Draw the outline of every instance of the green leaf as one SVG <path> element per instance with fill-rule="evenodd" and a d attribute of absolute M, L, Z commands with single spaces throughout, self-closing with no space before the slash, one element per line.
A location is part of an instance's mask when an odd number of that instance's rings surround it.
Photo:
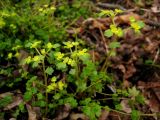
<path fill-rule="evenodd" d="M 139 95 L 139 91 L 137 90 L 135 86 L 134 87 L 133 86 L 131 90 L 129 87 L 128 91 L 131 97 L 135 97 Z"/>
<path fill-rule="evenodd" d="M 73 109 L 74 108 L 77 107 L 78 103 L 77 104 L 77 100 L 72 97 L 71 97 L 64 99 L 65 104 L 66 103 L 69 103 Z"/>
<path fill-rule="evenodd" d="M 141 27 L 139 28 L 143 28 L 145 25 L 143 21 L 137 21 L 137 24 Z"/>
<path fill-rule="evenodd" d="M 66 63 L 60 62 L 57 64 L 58 69 L 62 70 L 66 68 L 67 67 Z"/>
<path fill-rule="evenodd" d="M 34 87 L 32 88 L 31 89 L 32 93 L 35 94 L 36 94 L 38 90 L 36 90 L 38 89 Z"/>
<path fill-rule="evenodd" d="M 47 67 L 47 70 L 46 68 L 45 73 L 49 74 L 47 75 L 52 75 L 52 74 L 54 71 L 55 70 L 51 67 Z"/>
<path fill-rule="evenodd" d="M 85 62 L 90 60 L 90 54 L 86 53 L 84 53 L 84 54 L 79 56 L 79 60 L 80 58 L 83 62 L 84 64 Z"/>
<path fill-rule="evenodd" d="M 122 110 L 122 108 L 121 104 L 117 104 L 116 106 L 115 104 L 115 109 L 118 110 Z"/>
<path fill-rule="evenodd" d="M 113 36 L 113 32 L 109 29 L 105 31 L 104 34 L 105 36 L 109 37 Z"/>
<path fill-rule="evenodd" d="M 109 52 L 109 54 L 112 58 L 112 56 L 116 56 L 116 51 L 113 50 Z"/>
<path fill-rule="evenodd" d="M 57 44 L 53 44 L 53 48 L 57 48 L 60 47 L 60 44 L 56 43 Z"/>
<path fill-rule="evenodd" d="M 130 21 L 133 22 L 135 22 L 136 21 L 134 17 L 132 17 L 134 16 L 130 17 Z"/>
<path fill-rule="evenodd" d="M 32 98 L 32 94 L 33 96 L 32 92 L 25 92 L 24 96 L 23 97 L 25 101 L 30 101 Z"/>
<path fill-rule="evenodd" d="M 84 100 L 80 101 L 80 105 L 87 105 L 91 102 L 91 98 L 87 98 Z"/>
<path fill-rule="evenodd" d="M 137 102 L 143 105 L 144 103 L 145 105 L 145 99 L 143 95 L 138 95 L 135 97 L 136 101 Z"/>
<path fill-rule="evenodd" d="M 149 65 L 147 64 L 153 64 L 155 62 L 153 60 L 149 59 L 150 60 L 145 60 L 145 64 Z"/>
<path fill-rule="evenodd" d="M 139 120 L 140 118 L 140 112 L 136 110 L 132 110 L 131 117 L 132 120 Z"/>
<path fill-rule="evenodd" d="M 82 110 L 90 119 L 91 120 L 97 120 L 97 117 L 99 117 L 101 113 L 101 106 L 98 104 L 94 102 L 89 104 L 85 106 L 84 105 Z"/>
<path fill-rule="evenodd" d="M 109 44 L 109 48 L 116 48 L 120 47 L 120 42 L 112 42 Z"/>
<path fill-rule="evenodd" d="M 60 99 L 61 95 L 60 93 L 57 93 L 52 97 L 56 100 Z"/>
<path fill-rule="evenodd" d="M 120 37 L 124 36 L 123 35 L 123 30 L 120 28 L 116 29 L 119 30 L 117 32 L 117 36 Z"/>
<path fill-rule="evenodd" d="M 76 69 L 71 69 L 69 72 L 69 74 L 74 75 L 76 74 Z"/>
<path fill-rule="evenodd" d="M 37 96 L 38 100 L 42 100 L 44 97 L 42 93 L 38 93 Z"/>
<path fill-rule="evenodd" d="M 0 100 L 0 108 L 3 107 L 4 107 L 10 103 L 12 102 L 12 96 L 9 95 L 5 97 L 1 99 Z"/>
<path fill-rule="evenodd" d="M 95 113 L 96 116 L 99 117 L 101 113 L 101 106 L 99 104 L 95 103 L 91 105 L 94 106 L 92 108 L 92 112 Z"/>
<path fill-rule="evenodd" d="M 86 82 L 85 82 L 81 80 L 80 80 L 76 82 L 77 88 L 77 92 L 83 92 L 87 87 L 87 86 Z"/>
<path fill-rule="evenodd" d="M 46 106 L 46 102 L 42 100 L 38 101 L 36 101 L 32 103 L 34 107 L 35 106 L 44 107 Z"/>
<path fill-rule="evenodd" d="M 39 65 L 39 62 L 33 62 L 32 67 L 35 68 Z"/>

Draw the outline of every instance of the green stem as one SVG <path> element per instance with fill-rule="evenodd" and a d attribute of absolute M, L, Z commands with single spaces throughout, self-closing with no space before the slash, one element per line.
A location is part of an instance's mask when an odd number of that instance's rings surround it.
<path fill-rule="evenodd" d="M 47 79 L 48 79 L 46 74 L 45 71 L 45 63 L 44 58 L 42 62 L 42 67 L 44 78 L 44 82 L 45 86 L 49 85 L 47 83 Z M 45 99 L 46 103 L 45 116 L 47 115 L 48 107 L 48 94 L 46 90 L 45 91 Z M 35 49 L 40 56 L 41 54 L 37 48 L 35 48 Z"/>
<path fill-rule="evenodd" d="M 109 57 L 108 54 L 103 65 L 101 69 L 101 71 L 104 71 L 106 67 L 106 69 L 107 69 L 109 65 Z"/>
<path fill-rule="evenodd" d="M 44 77 L 45 86 L 49 85 L 47 83 L 47 77 L 45 71 L 45 61 L 43 60 L 42 64 Z M 47 115 L 48 107 L 48 94 L 46 90 L 45 92 L 45 98 L 46 104 L 45 117 Z"/>
<path fill-rule="evenodd" d="M 149 114 L 140 113 L 140 116 L 144 116 L 142 117 L 148 116 L 149 117 L 160 116 L 160 113 L 155 114 L 157 113 Z M 126 113 L 121 111 L 115 110 L 110 108 L 111 111 L 116 112 L 121 114 L 130 116 L 131 114 L 130 113 Z"/>

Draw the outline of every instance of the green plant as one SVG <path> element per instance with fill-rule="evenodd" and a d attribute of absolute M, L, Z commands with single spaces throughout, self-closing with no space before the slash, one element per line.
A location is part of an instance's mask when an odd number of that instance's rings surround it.
<path fill-rule="evenodd" d="M 15 3 L 15 1 L 5 0 L 7 1 L 0 1 L 0 5 L 2 9 L 0 7 L 0 39 L 2 40 L 0 44 L 0 60 L 2 57 L 0 75 L 2 75 L 0 87 L 8 86 L 10 89 L 25 83 L 25 89 L 21 88 L 23 92 L 23 98 L 24 102 L 22 103 L 12 111 L 14 117 L 18 117 L 22 113 L 27 112 L 25 105 L 29 104 L 33 107 L 35 106 L 40 108 L 43 118 L 55 116 L 56 111 L 61 106 L 69 105 L 72 108 L 79 110 L 80 109 L 90 120 L 96 120 L 100 115 L 103 108 L 109 111 L 119 112 L 121 114 L 130 115 L 133 120 L 145 115 L 140 112 L 136 107 L 137 104 L 144 104 L 145 99 L 138 90 L 134 87 L 126 89 L 122 89 L 122 87 L 116 88 L 111 91 L 114 93 L 102 93 L 106 91 L 106 87 L 111 87 L 108 85 L 115 81 L 111 74 L 107 74 L 107 68 L 111 65 L 110 58 L 116 56 L 116 49 L 122 46 L 121 45 L 117 38 L 123 37 L 123 29 L 117 25 L 114 20 L 117 15 L 122 13 L 123 11 L 117 9 L 113 10 L 102 10 L 100 16 L 106 15 L 110 17 L 112 22 L 107 30 L 104 31 L 104 36 L 112 39 L 108 46 L 109 50 L 105 61 L 101 69 L 100 66 L 102 64 L 91 60 L 91 56 L 89 53 L 90 49 L 83 45 L 81 41 L 76 34 L 71 37 L 66 33 L 66 29 L 74 23 L 78 18 L 82 16 L 86 19 L 91 12 L 91 6 L 89 6 L 89 1 L 78 0 L 80 1 L 74 1 L 70 4 L 65 0 L 55 1 L 55 3 L 51 3 L 50 0 L 39 0 L 39 3 L 35 0 L 26 1 Z M 130 20 L 130 28 L 134 30 L 136 33 L 140 33 L 140 30 L 144 27 L 144 23 L 142 21 L 138 21 L 131 17 Z M 124 99 L 128 100 L 128 104 L 132 111 L 129 114 L 124 112 L 120 102 Z M 0 99 L 0 108 L 3 108 L 7 105 L 12 102 L 11 96 L 7 96 L 7 97 Z M 114 105 L 110 107 L 108 100 L 112 100 Z M 2 109 L 2 113 L 0 116 L 3 118 L 5 114 Z M 104 97 L 99 99 L 97 95 L 101 95 Z M 153 114 L 149 115 L 154 116 Z"/>

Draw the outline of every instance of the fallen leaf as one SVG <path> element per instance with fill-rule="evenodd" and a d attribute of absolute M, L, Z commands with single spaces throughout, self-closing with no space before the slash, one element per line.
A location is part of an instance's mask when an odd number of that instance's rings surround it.
<path fill-rule="evenodd" d="M 131 113 L 132 111 L 132 110 L 128 103 L 128 100 L 122 100 L 121 102 L 122 110 L 127 113 Z"/>
<path fill-rule="evenodd" d="M 63 107 L 59 109 L 61 110 L 57 111 L 57 116 L 52 120 L 62 120 L 68 117 L 71 109 L 71 106 L 68 104 L 63 105 L 65 106 L 61 106 Z"/>
<path fill-rule="evenodd" d="M 23 102 L 23 100 L 21 96 L 14 96 L 13 98 L 13 102 L 7 105 L 4 109 L 5 110 L 9 110 L 15 107 L 16 107 Z"/>
<path fill-rule="evenodd" d="M 70 120 L 89 120 L 89 118 L 85 115 L 82 113 L 71 113 L 70 116 Z"/>
<path fill-rule="evenodd" d="M 28 120 L 37 120 L 37 116 L 35 111 L 33 109 L 29 104 L 26 104 L 26 107 L 28 111 Z"/>
<path fill-rule="evenodd" d="M 109 111 L 105 110 L 102 110 L 100 117 L 99 116 L 98 120 L 107 120 L 109 115 Z"/>

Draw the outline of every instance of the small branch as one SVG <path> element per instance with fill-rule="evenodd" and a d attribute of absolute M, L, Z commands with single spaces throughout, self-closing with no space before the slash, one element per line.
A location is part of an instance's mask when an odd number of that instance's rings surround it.
<path fill-rule="evenodd" d="M 155 21 L 148 20 L 144 20 L 145 23 L 151 25 L 151 26 L 160 27 L 160 23 Z"/>
<path fill-rule="evenodd" d="M 121 6 L 122 5 L 115 4 L 103 3 L 99 2 L 98 1 L 97 6 L 104 8 L 109 8 L 116 9 L 114 8 L 120 9 L 125 11 L 127 9 Z"/>

